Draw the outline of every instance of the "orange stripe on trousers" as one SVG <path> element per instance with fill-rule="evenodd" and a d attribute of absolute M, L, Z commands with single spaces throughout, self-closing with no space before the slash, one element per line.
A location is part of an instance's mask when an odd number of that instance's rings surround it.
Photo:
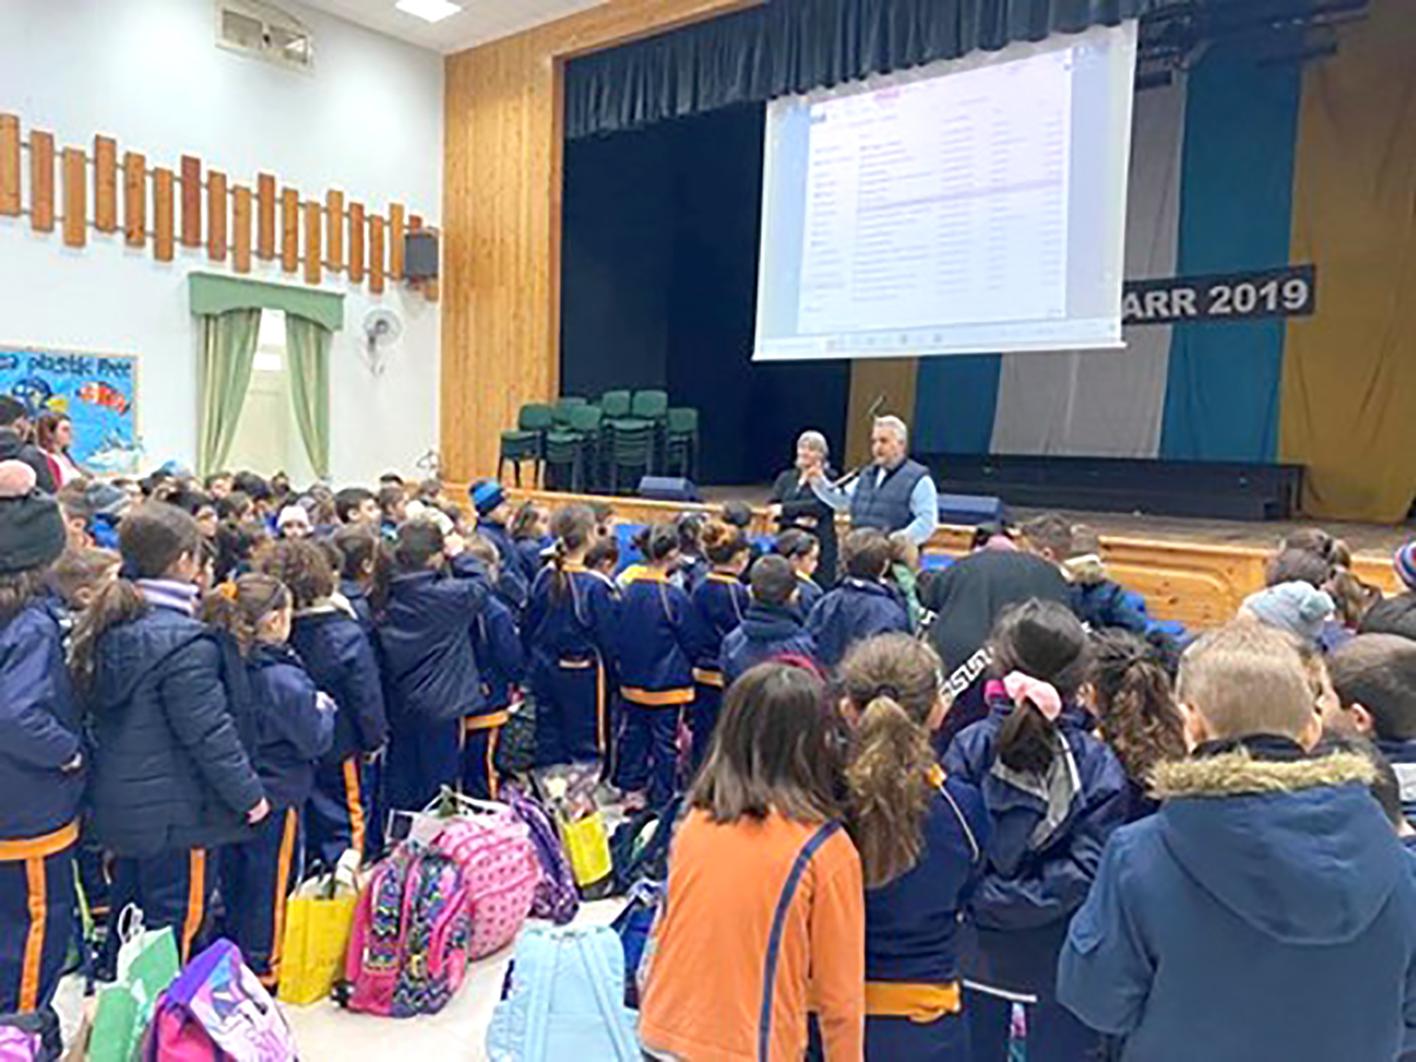
<path fill-rule="evenodd" d="M 27 904 L 29 923 L 23 955 L 19 999 L 19 1011 L 24 1014 L 37 1010 L 41 965 L 46 925 L 47 887 L 44 857 L 33 857 L 25 860 L 27 891 Z"/>
<path fill-rule="evenodd" d="M 500 728 L 492 728 L 487 736 L 486 757 L 486 768 L 489 796 L 491 800 L 496 800 L 498 796 L 498 781 L 494 760 L 498 734 Z"/>
<path fill-rule="evenodd" d="M 357 754 L 346 759 L 342 766 L 347 811 L 351 830 L 350 846 L 363 854 L 366 831 L 366 824 L 362 802 L 362 793 L 359 766 L 359 758 Z"/>
<path fill-rule="evenodd" d="M 181 960 L 184 964 L 188 961 L 192 944 L 204 921 L 206 892 L 205 885 L 206 851 L 199 848 L 189 850 L 189 884 L 186 916 L 183 924 L 180 945 Z"/>
<path fill-rule="evenodd" d="M 281 844 L 279 849 L 273 900 L 273 923 L 271 953 L 268 973 L 259 979 L 269 987 L 278 984 L 279 969 L 283 953 L 283 942 L 289 886 L 289 880 L 296 840 L 298 834 L 299 814 L 297 808 L 287 808 Z"/>

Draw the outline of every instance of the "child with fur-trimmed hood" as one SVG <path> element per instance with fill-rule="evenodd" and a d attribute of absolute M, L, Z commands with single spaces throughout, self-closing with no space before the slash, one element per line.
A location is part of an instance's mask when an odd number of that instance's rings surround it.
<path fill-rule="evenodd" d="M 1294 1062 L 1397 1058 L 1416 1024 L 1416 879 L 1394 833 L 1368 789 L 1375 772 L 1368 758 L 1348 752 L 1314 754 L 1322 727 L 1296 651 L 1285 635 L 1242 619 L 1199 640 L 1184 657 L 1177 690 L 1193 751 L 1189 759 L 1162 764 L 1154 773 L 1154 790 L 1164 801 L 1160 812 L 1114 833 L 1088 900 L 1074 918 L 1059 963 L 1058 999 L 1088 1024 L 1121 1039 L 1120 1059 L 1153 1062 L 1271 1058 Z"/>

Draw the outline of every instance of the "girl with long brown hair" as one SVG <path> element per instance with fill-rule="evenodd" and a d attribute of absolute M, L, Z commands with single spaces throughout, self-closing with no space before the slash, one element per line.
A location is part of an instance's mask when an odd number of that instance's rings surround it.
<path fill-rule="evenodd" d="M 1163 647 L 1127 632 L 1114 629 L 1104 631 L 1093 638 L 1093 668 L 1090 682 L 1092 707 L 1098 719 L 1100 734 L 1115 753 L 1128 777 L 1127 823 L 1157 811 L 1160 803 L 1149 795 L 1152 772 L 1161 761 L 1183 759 L 1187 754 L 1183 719 L 1173 697 L 1172 679 Z"/>
<path fill-rule="evenodd" d="M 969 1057 L 960 978 L 960 938 L 962 905 L 981 867 L 990 827 L 983 799 L 976 785 L 946 775 L 936 760 L 930 738 L 945 716 L 938 656 L 927 645 L 902 634 L 887 634 L 857 644 L 841 662 L 842 711 L 854 730 L 845 772 L 849 829 L 861 854 L 866 890 L 866 1058 L 959 1062 Z"/>

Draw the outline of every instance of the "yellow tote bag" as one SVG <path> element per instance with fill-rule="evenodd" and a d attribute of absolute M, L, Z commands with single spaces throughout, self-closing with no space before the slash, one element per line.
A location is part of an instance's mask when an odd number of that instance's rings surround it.
<path fill-rule="evenodd" d="M 288 901 L 283 949 L 278 988 L 281 1002 L 297 1005 L 306 1005 L 327 998 L 334 983 L 342 974 L 358 895 L 346 890 L 338 890 L 332 896 L 330 879 L 326 878 L 306 881 Z"/>
<path fill-rule="evenodd" d="M 559 826 L 563 842 L 577 885 L 583 890 L 608 878 L 612 870 L 612 862 L 607 832 L 602 814 L 598 810 L 573 820 L 566 817 L 559 817 Z"/>

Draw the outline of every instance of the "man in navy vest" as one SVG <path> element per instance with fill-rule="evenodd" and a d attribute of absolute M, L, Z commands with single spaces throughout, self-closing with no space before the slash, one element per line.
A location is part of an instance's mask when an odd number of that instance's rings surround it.
<path fill-rule="evenodd" d="M 908 427 L 899 417 L 888 415 L 874 420 L 871 439 L 872 461 L 846 489 L 835 486 L 819 475 L 812 483 L 812 489 L 823 502 L 838 512 L 849 511 L 853 528 L 876 528 L 888 534 L 903 530 L 918 546 L 927 542 L 939 524 L 937 489 L 926 467 L 907 457 Z"/>

